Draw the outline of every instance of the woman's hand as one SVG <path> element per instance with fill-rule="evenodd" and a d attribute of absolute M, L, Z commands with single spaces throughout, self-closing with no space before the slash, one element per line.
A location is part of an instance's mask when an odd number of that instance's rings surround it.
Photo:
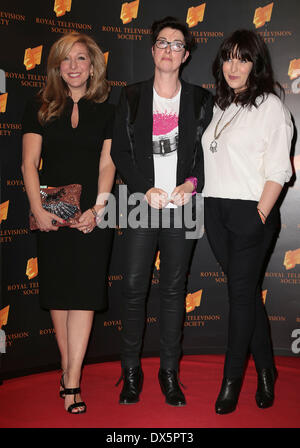
<path fill-rule="evenodd" d="M 282 190 L 282 185 L 274 181 L 266 181 L 264 186 L 263 191 L 257 206 L 258 212 L 263 223 L 265 224 L 266 220 L 277 200 Z"/>
<path fill-rule="evenodd" d="M 157 209 L 161 209 L 165 207 L 169 202 L 168 194 L 163 190 L 159 188 L 155 188 L 153 187 L 146 192 L 145 196 L 147 201 L 150 206 Z"/>
<path fill-rule="evenodd" d="M 35 218 L 38 227 L 40 231 L 43 231 L 47 232 L 52 231 L 57 231 L 59 227 L 52 222 L 56 221 L 58 223 L 64 224 L 65 222 L 63 219 L 54 214 L 49 212 L 42 208 L 39 210 L 34 212 L 33 214 Z"/>
<path fill-rule="evenodd" d="M 194 190 L 194 185 L 189 181 L 186 182 L 176 187 L 173 191 L 171 195 L 171 202 L 178 206 L 182 206 L 186 204 L 191 198 L 192 194 Z"/>
<path fill-rule="evenodd" d="M 77 223 L 75 224 L 70 225 L 71 228 L 75 228 L 84 233 L 88 233 L 92 232 L 96 225 L 95 217 L 91 209 L 88 209 L 81 215 Z"/>
<path fill-rule="evenodd" d="M 107 205 L 107 201 L 105 199 L 103 204 L 97 204 L 93 207 L 94 211 L 98 214 L 95 216 L 94 214 L 96 225 L 98 226 L 101 222 L 102 218 L 104 214 L 106 205 Z"/>

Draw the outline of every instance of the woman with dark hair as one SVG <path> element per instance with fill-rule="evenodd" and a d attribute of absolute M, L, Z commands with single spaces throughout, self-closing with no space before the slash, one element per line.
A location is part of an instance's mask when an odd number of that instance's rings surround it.
<path fill-rule="evenodd" d="M 269 56 L 265 43 L 254 31 L 237 30 L 222 43 L 213 66 L 213 72 L 216 79 L 216 95 L 213 119 L 202 137 L 202 144 L 204 149 L 205 183 L 203 193 L 205 197 L 205 227 L 212 250 L 227 276 L 229 300 L 229 316 L 228 337 L 222 385 L 215 407 L 217 414 L 231 413 L 236 407 L 242 383 L 246 359 L 249 349 L 253 356 L 258 376 L 256 399 L 257 407 L 264 408 L 273 405 L 276 374 L 269 331 L 268 319 L 263 305 L 260 287 L 268 254 L 279 230 L 280 220 L 277 200 L 285 182 L 289 181 L 292 173 L 289 155 L 293 130 L 290 114 L 277 95 Z"/>
<path fill-rule="evenodd" d="M 182 34 L 184 41 L 184 46 L 186 58 L 184 61 L 185 64 L 195 47 L 195 42 L 193 37 L 186 25 L 180 22 L 176 18 L 168 16 L 163 19 L 153 22 L 151 29 L 152 33 L 151 34 L 152 44 L 152 48 L 154 46 L 159 38 L 159 35 L 164 28 L 170 28 L 178 30 Z"/>
<path fill-rule="evenodd" d="M 110 86 L 105 78 L 106 72 L 105 58 L 99 47 L 91 37 L 78 33 L 71 33 L 62 37 L 52 45 L 48 59 L 47 83 L 42 92 L 27 105 L 23 121 L 23 153 L 22 172 L 31 210 L 38 226 L 37 243 L 39 270 L 40 299 L 42 308 L 50 310 L 61 358 L 62 370 L 60 396 L 65 399 L 65 407 L 72 415 L 86 412 L 86 404 L 81 400 L 79 387 L 83 362 L 90 334 L 95 310 L 106 309 L 106 278 L 111 249 L 113 230 L 96 228 L 96 217 L 103 212 L 105 196 L 110 192 L 114 181 L 115 169 L 110 153 L 114 108 L 106 102 Z M 82 187 L 80 206 L 82 213 L 77 224 L 60 227 L 64 219 L 42 208 L 39 184 L 56 187 L 79 183 Z M 41 157 L 43 162 L 41 173 L 39 169 Z"/>
<path fill-rule="evenodd" d="M 200 192 L 203 187 L 203 155 L 200 138 L 212 115 L 212 95 L 201 87 L 188 84 L 179 77 L 180 69 L 190 55 L 191 38 L 187 28 L 171 16 L 154 23 L 152 27 L 153 36 L 152 55 L 154 63 L 154 77 L 149 80 L 134 84 L 123 89 L 116 115 L 112 148 L 112 157 L 119 173 L 131 194 L 141 193 L 149 215 L 156 216 L 158 225 L 148 225 L 125 229 L 124 270 L 122 306 L 122 347 L 121 358 L 123 385 L 119 402 L 124 405 L 138 402 L 143 380 L 143 374 L 140 361 L 145 319 L 146 299 L 157 247 L 160 251 L 160 359 L 159 382 L 167 404 L 181 407 L 187 403 L 178 383 L 178 374 L 185 303 L 187 276 L 195 241 L 186 237 L 185 225 L 176 227 L 176 217 L 189 202 L 193 193 Z M 132 103 L 137 104 L 135 118 L 127 116 Z M 170 224 L 167 228 L 163 222 L 165 217 L 170 217 Z"/>

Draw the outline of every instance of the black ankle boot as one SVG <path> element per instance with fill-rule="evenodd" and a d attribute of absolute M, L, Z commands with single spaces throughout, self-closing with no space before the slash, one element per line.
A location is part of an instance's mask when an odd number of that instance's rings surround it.
<path fill-rule="evenodd" d="M 237 405 L 238 400 L 242 384 L 242 378 L 231 379 L 224 377 L 223 380 L 220 392 L 215 405 L 215 410 L 217 414 L 225 414 L 230 413 L 234 411 Z"/>
<path fill-rule="evenodd" d="M 257 389 L 255 397 L 258 408 L 267 408 L 273 406 L 274 396 L 274 387 L 277 374 L 276 370 L 273 368 L 264 368 L 257 370 Z"/>
<path fill-rule="evenodd" d="M 133 368 L 124 368 L 123 370 L 121 379 L 123 379 L 124 384 L 120 395 L 119 404 L 133 404 L 139 402 L 139 395 L 141 391 L 142 387 L 143 379 L 143 373 L 141 368 L 142 367 L 138 366 Z"/>
<path fill-rule="evenodd" d="M 186 405 L 186 401 L 184 395 L 179 386 L 178 381 L 178 375 L 177 370 L 173 369 L 160 369 L 158 376 L 162 392 L 166 398 L 166 403 L 172 406 L 182 406 Z"/>

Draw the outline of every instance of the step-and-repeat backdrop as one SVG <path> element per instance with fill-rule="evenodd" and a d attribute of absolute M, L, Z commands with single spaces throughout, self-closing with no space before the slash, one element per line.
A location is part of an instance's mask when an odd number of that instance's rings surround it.
<path fill-rule="evenodd" d="M 59 364 L 59 354 L 49 313 L 39 308 L 39 281 L 35 234 L 28 229 L 28 207 L 21 172 L 21 120 L 26 101 L 45 85 L 47 56 L 52 43 L 65 33 L 76 31 L 83 32 L 95 38 L 106 57 L 108 78 L 112 87 L 110 101 L 116 105 L 122 86 L 151 77 L 153 72 L 150 38 L 150 28 L 153 21 L 171 14 L 187 23 L 197 43 L 197 48 L 182 75 L 184 79 L 214 91 L 214 81 L 211 71 L 212 62 L 223 38 L 237 28 L 253 29 L 262 36 L 270 49 L 276 77 L 285 89 L 285 101 L 293 116 L 296 129 L 300 129 L 300 30 L 299 26 L 300 8 L 299 0 L 206 0 L 138 0 L 125 2 L 121 0 L 27 0 L 1 0 L 0 13 L 0 34 L 1 44 L 0 81 L 1 192 L 0 203 L 2 279 L 2 292 L 0 306 L 0 377 L 6 378 L 45 369 L 56 368 Z M 265 303 L 270 322 L 275 354 L 279 355 L 298 356 L 300 351 L 300 167 L 300 149 L 296 130 L 291 157 L 294 165 L 294 175 L 282 197 L 282 229 L 275 249 L 268 265 L 263 285 L 262 299 Z M 205 235 L 198 242 L 189 277 L 183 345 L 184 354 L 223 353 L 225 348 L 228 307 L 226 278 L 213 256 Z M 116 229 L 112 258 L 108 280 L 110 301 L 108 311 L 96 315 L 86 358 L 87 363 L 119 358 L 121 322 L 120 316 L 121 288 L 123 279 L 122 264 L 122 229 Z M 160 261 L 158 252 L 154 268 L 148 303 L 144 356 L 158 355 L 159 335 L 159 291 Z"/>

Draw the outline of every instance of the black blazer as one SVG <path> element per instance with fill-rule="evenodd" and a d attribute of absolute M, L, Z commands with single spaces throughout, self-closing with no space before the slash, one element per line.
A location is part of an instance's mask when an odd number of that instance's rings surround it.
<path fill-rule="evenodd" d="M 128 125 L 128 105 L 126 90 L 130 87 L 123 87 L 116 112 L 111 152 L 111 156 L 116 166 L 118 172 L 123 181 L 128 187 L 130 193 L 140 192 L 145 193 L 154 186 L 154 167 L 152 147 L 153 107 L 153 84 L 153 79 L 139 83 L 140 96 L 135 119 L 133 125 L 133 146 L 131 148 Z M 212 118 L 213 102 L 213 97 L 208 91 L 198 86 L 193 85 L 181 80 L 182 89 L 180 99 L 180 106 L 178 124 L 179 129 L 177 175 L 177 185 L 184 183 L 185 179 L 192 176 L 198 179 L 197 191 L 201 192 L 204 185 L 203 153 L 201 143 L 201 136 Z"/>

